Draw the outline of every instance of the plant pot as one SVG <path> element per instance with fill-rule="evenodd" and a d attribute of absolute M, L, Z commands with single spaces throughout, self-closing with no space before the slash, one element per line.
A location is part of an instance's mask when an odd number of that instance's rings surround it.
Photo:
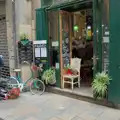
<path fill-rule="evenodd" d="M 93 92 L 93 96 L 94 100 L 98 100 L 103 101 L 103 104 L 106 105 L 108 104 L 108 100 L 106 96 L 104 98 L 100 97 L 98 97 L 98 94 L 94 94 Z"/>
<path fill-rule="evenodd" d="M 70 69 L 68 69 L 67 72 L 68 75 L 72 75 L 72 70 Z"/>
<path fill-rule="evenodd" d="M 48 86 L 55 87 L 56 87 L 56 84 L 49 84 L 48 82 Z"/>
<path fill-rule="evenodd" d="M 44 79 L 44 83 L 47 88 L 49 86 Z"/>
<path fill-rule="evenodd" d="M 106 104 L 107 106 L 108 102 L 107 98 L 104 98 L 103 100 L 105 106 Z"/>
<path fill-rule="evenodd" d="M 63 69 L 63 73 L 64 75 L 67 74 L 67 70 L 65 69 Z"/>

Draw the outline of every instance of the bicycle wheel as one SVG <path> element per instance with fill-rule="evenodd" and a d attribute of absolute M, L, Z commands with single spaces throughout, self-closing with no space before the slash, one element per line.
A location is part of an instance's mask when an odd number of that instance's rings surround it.
<path fill-rule="evenodd" d="M 18 78 L 12 77 L 10 77 L 7 82 L 8 89 L 9 88 L 13 88 L 17 87 L 18 88 L 19 87 L 19 83 L 17 79 Z"/>
<path fill-rule="evenodd" d="M 43 94 L 45 90 L 45 86 L 43 82 L 41 80 L 37 79 L 33 79 L 32 81 L 31 79 L 30 90 L 32 94 L 38 94 L 42 95 Z"/>

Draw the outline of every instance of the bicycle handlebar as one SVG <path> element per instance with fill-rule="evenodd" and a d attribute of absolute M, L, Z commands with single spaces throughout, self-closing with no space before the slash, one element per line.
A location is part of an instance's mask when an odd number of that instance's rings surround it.
<path fill-rule="evenodd" d="M 20 64 L 26 64 L 30 65 L 31 64 L 27 61 L 24 61 Z"/>

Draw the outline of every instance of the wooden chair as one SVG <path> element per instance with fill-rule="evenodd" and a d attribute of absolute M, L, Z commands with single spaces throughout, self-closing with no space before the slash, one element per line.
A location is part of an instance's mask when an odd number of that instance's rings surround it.
<path fill-rule="evenodd" d="M 63 75 L 63 89 L 66 82 L 67 83 L 68 83 L 72 85 L 72 91 L 73 89 L 75 84 L 78 84 L 79 89 L 80 87 L 80 73 L 81 63 L 81 59 L 77 58 L 72 58 L 71 63 L 71 67 L 72 69 L 77 71 L 79 73 L 76 75 L 65 75 L 67 74 Z"/>

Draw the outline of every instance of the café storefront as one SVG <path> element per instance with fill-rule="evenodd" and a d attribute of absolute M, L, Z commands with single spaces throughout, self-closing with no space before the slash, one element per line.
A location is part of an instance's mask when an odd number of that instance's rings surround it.
<path fill-rule="evenodd" d="M 94 74 L 98 72 L 104 71 L 108 73 L 112 77 L 112 81 L 109 87 L 108 96 L 108 100 L 114 102 L 119 103 L 120 99 L 119 84 L 120 84 L 119 79 L 119 56 L 116 58 L 117 53 L 119 53 L 118 39 L 116 35 L 120 28 L 118 28 L 119 25 L 118 18 L 114 12 L 118 12 L 114 9 L 113 11 L 113 0 L 57 0 L 41 0 L 41 8 L 36 10 L 36 40 L 47 40 L 48 55 L 46 59 L 46 66 L 53 67 L 53 65 L 56 69 L 56 74 L 57 80 L 56 87 L 63 88 L 63 81 L 62 77 L 64 73 L 64 67 L 70 64 L 72 58 L 76 57 L 82 59 L 80 72 L 81 74 L 81 84 L 82 88 L 87 89 L 87 91 L 91 91 L 91 84 Z M 114 18 L 116 18 L 116 24 L 115 22 L 116 28 L 114 25 Z M 117 7 L 119 8 L 120 4 L 118 2 Z M 84 89 L 79 89 L 80 92 Z M 114 66 L 118 66 L 117 68 Z M 70 89 L 68 85 L 67 87 Z M 118 22 L 118 26 L 117 25 Z"/>

